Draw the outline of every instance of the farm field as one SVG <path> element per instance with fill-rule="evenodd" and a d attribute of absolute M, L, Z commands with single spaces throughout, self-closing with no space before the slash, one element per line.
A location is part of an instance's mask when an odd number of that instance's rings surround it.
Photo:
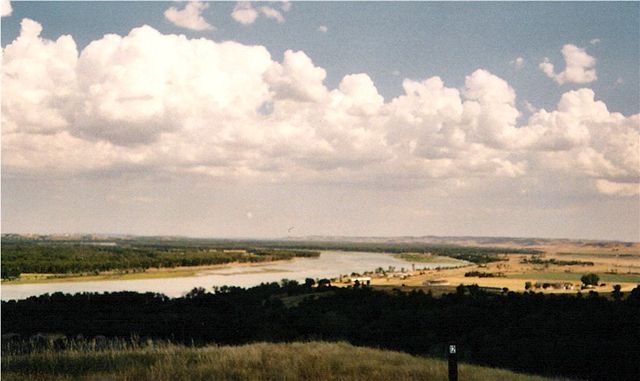
<path fill-rule="evenodd" d="M 498 255 L 501 260 L 487 263 L 470 263 L 458 268 L 410 271 L 382 276 L 373 273 L 370 284 L 375 287 L 392 289 L 398 287 L 408 290 L 412 288 L 439 294 L 450 292 L 459 284 L 468 285 L 476 284 L 483 287 L 521 292 L 525 291 L 525 283 L 565 282 L 573 284 L 573 289 L 534 289 L 538 292 L 557 293 L 575 293 L 580 291 L 581 283 L 580 279 L 584 274 L 593 273 L 599 275 L 599 284 L 593 291 L 611 293 L 613 284 L 619 284 L 623 292 L 631 290 L 640 283 L 640 243 L 560 241 L 556 240 L 535 240 L 532 245 L 525 245 L 524 248 L 535 249 L 541 253 L 532 255 L 519 253 Z M 515 247 L 522 248 L 517 241 L 506 239 L 498 242 L 492 241 L 490 245 L 496 247 Z M 418 253 L 410 254 L 400 254 L 420 269 L 420 260 L 425 254 Z M 483 247 L 486 244 L 479 240 L 468 239 L 456 243 Z M 486 277 L 472 276 L 464 276 L 474 272 L 490 275 Z"/>

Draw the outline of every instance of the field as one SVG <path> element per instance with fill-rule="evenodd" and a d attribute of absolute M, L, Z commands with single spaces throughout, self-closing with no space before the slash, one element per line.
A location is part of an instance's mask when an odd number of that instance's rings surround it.
<path fill-rule="evenodd" d="M 600 277 L 599 285 L 593 290 L 604 293 L 611 293 L 613 284 L 619 284 L 624 292 L 630 291 L 640 283 L 640 243 L 601 242 L 556 240 L 530 240 L 525 246 L 521 241 L 510 239 L 485 241 L 469 239 L 460 240 L 455 243 L 475 246 L 490 245 L 494 247 L 508 248 L 513 246 L 537 250 L 542 254 L 525 254 L 516 252 L 511 254 L 500 254 L 501 261 L 485 263 L 470 263 L 460 268 L 410 271 L 403 274 L 389 274 L 385 276 L 373 275 L 371 282 L 372 286 L 384 289 L 399 287 L 405 290 L 420 289 L 431 292 L 437 295 L 453 291 L 458 284 L 470 285 L 475 284 L 480 286 L 495 289 L 506 288 L 511 291 L 525 291 L 525 283 L 551 283 L 564 282 L 573 284 L 573 289 L 537 288 L 536 292 L 559 293 L 575 293 L 580 291 L 582 274 L 596 273 Z M 419 270 L 423 254 L 401 254 L 404 259 L 414 263 Z M 493 277 L 465 276 L 465 273 L 473 272 L 488 273 L 498 275 Z"/>
<path fill-rule="evenodd" d="M 261 343 L 239 346 L 211 346 L 198 348 L 172 345 L 151 345 L 147 347 L 122 349 L 49 351 L 27 355 L 2 355 L 2 380 L 46 381 L 63 380 L 148 380 L 152 381 L 191 380 L 340 380 L 348 381 L 369 380 L 402 380 L 439 381 L 447 378 L 447 362 L 443 360 L 417 357 L 402 353 L 354 346 L 345 343 L 308 342 L 304 343 L 273 344 Z M 504 370 L 464 364 L 459 364 L 460 380 L 470 381 L 493 380 L 529 381 L 562 380 L 520 374 Z"/>
<path fill-rule="evenodd" d="M 576 282 L 580 281 L 581 273 L 550 272 L 532 272 L 530 273 L 515 274 L 510 276 L 511 278 L 524 279 L 552 280 L 571 281 Z M 597 273 L 601 282 L 618 283 L 640 283 L 640 274 L 617 274 Z"/>

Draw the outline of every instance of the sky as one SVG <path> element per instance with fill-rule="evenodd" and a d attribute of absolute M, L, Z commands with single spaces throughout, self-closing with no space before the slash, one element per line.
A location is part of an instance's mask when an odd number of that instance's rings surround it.
<path fill-rule="evenodd" d="M 2 54 L 2 233 L 93 233 L 270 238 L 313 235 L 374 236 L 464 235 L 600 239 L 640 241 L 640 3 L 231 2 L 27 2 L 2 0 L 1 36 Z"/>

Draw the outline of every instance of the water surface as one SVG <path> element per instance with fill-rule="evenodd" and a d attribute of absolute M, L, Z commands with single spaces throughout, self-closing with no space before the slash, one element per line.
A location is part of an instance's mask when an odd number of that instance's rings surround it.
<path fill-rule="evenodd" d="M 209 291 L 214 286 L 229 286 L 250 287 L 267 282 L 278 282 L 283 279 L 302 281 L 306 278 L 334 278 L 343 274 L 360 273 L 381 267 L 385 269 L 392 266 L 399 270 L 403 267 L 410 270 L 412 263 L 394 257 L 390 254 L 382 253 L 329 251 L 322 251 L 318 258 L 297 258 L 290 261 L 265 264 L 243 265 L 203 271 L 194 276 L 169 278 L 129 280 L 110 280 L 79 282 L 63 282 L 9 285 L 1 285 L 1 300 L 21 299 L 47 293 L 61 292 L 65 293 L 130 291 L 161 293 L 171 297 L 181 296 L 196 287 L 203 287 Z M 422 268 L 448 267 L 452 264 L 420 263 L 415 267 Z"/>

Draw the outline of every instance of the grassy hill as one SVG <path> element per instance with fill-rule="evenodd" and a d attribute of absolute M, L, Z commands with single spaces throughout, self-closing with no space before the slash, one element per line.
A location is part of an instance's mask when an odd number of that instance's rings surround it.
<path fill-rule="evenodd" d="M 90 351 L 78 349 L 61 352 L 47 351 L 29 355 L 2 355 L 2 379 L 7 381 L 14 380 L 42 381 L 47 380 L 148 380 L 152 381 L 195 380 L 342 380 L 348 381 L 367 380 L 402 380 L 441 381 L 447 379 L 447 363 L 443 360 L 416 357 L 403 353 L 354 346 L 344 343 L 309 342 L 305 343 L 274 344 L 262 343 L 239 346 L 212 346 L 195 348 L 172 345 L 159 345 L 133 349 Z M 484 367 L 459 364 L 459 381 L 509 380 L 514 381 L 542 381 L 551 379 Z"/>

